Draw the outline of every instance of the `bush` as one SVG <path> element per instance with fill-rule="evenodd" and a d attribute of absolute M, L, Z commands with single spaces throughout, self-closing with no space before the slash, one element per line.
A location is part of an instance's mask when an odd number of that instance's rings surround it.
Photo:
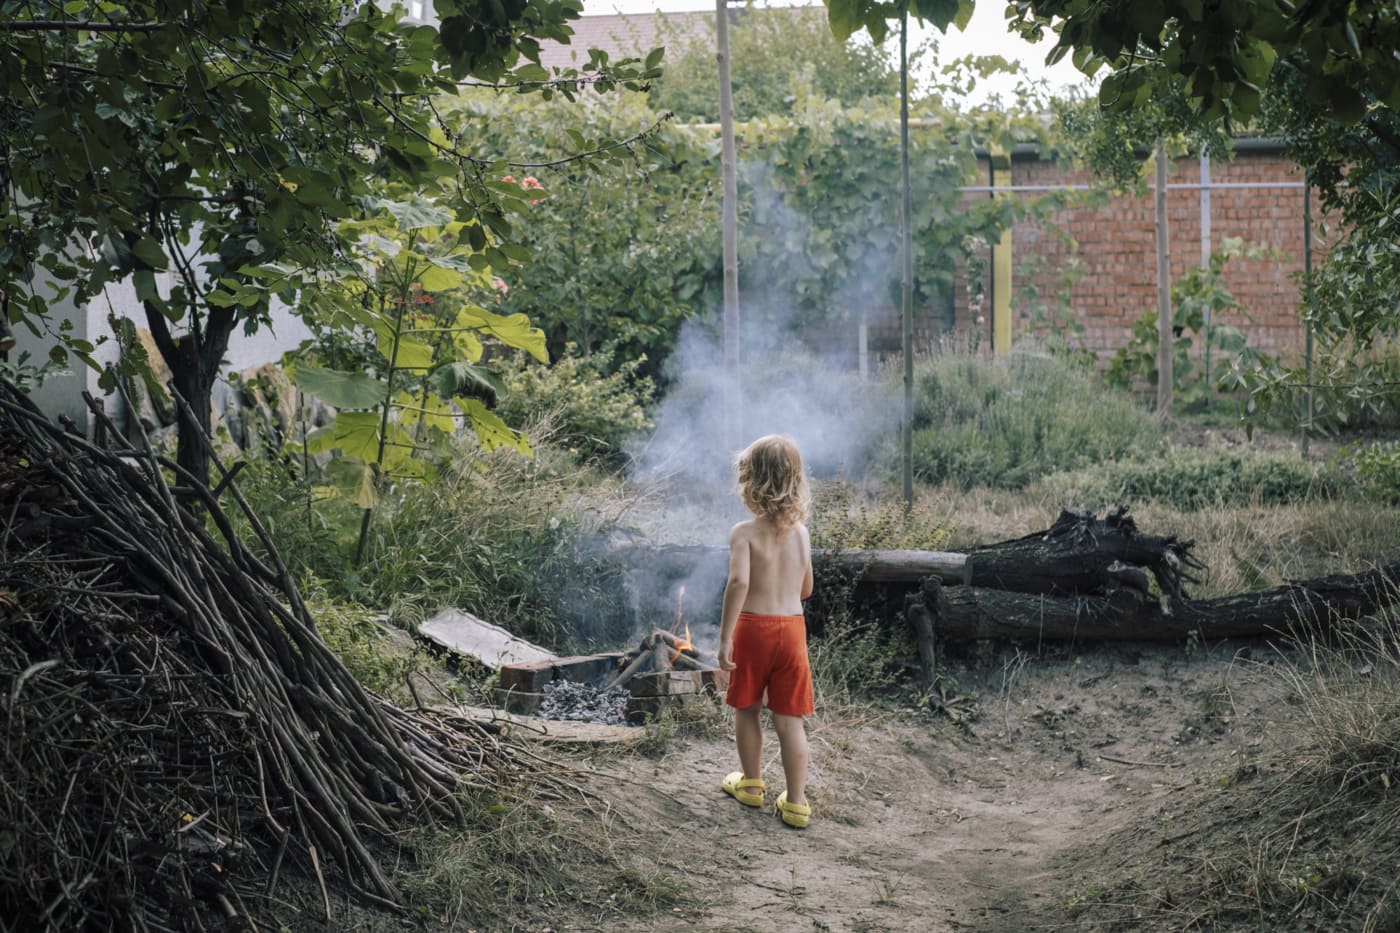
<path fill-rule="evenodd" d="M 1182 510 L 1197 510 L 1219 506 L 1258 505 L 1276 506 L 1333 497 L 1340 487 L 1335 473 L 1299 460 L 1275 457 L 1253 452 L 1228 451 L 1209 454 L 1173 451 L 1147 461 L 1123 461 L 1049 476 L 1039 485 L 1051 501 L 1095 507 L 1153 501 Z"/>
<path fill-rule="evenodd" d="M 547 367 L 532 363 L 522 354 L 501 362 L 508 391 L 499 401 L 497 412 L 509 424 L 516 427 L 539 426 L 552 444 L 566 448 L 584 460 L 599 460 L 614 464 L 620 461 L 626 441 L 651 427 L 646 408 L 654 390 L 651 379 L 637 374 L 646 357 L 639 357 L 616 365 L 613 352 L 604 349 L 591 356 L 577 356 L 573 345 Z M 600 366 L 618 366 L 606 374 Z"/>
<path fill-rule="evenodd" d="M 848 481 L 833 480 L 814 483 L 810 530 L 813 547 L 829 548 L 938 550 L 948 546 L 953 530 L 946 516 L 933 510 L 927 503 L 918 502 L 907 514 L 901 501 L 891 501 L 885 496 L 873 503 L 861 495 Z"/>
<path fill-rule="evenodd" d="M 378 694 L 395 700 L 408 698 L 406 684 L 410 676 L 422 666 L 422 657 L 416 649 L 395 645 L 387 638 L 380 621 L 381 614 L 350 604 L 329 600 L 319 584 L 313 581 L 305 594 L 309 610 L 323 639 L 359 683 Z"/>
<path fill-rule="evenodd" d="M 1368 497 L 1392 504 L 1400 504 L 1400 442 L 1377 442 L 1353 452 L 1351 457 L 1359 487 Z"/>
<path fill-rule="evenodd" d="M 1090 371 L 1064 360 L 1033 352 L 1018 352 L 991 359 L 962 353 L 939 353 L 917 363 L 913 448 L 915 476 L 928 483 L 946 482 L 964 488 L 980 485 L 1016 490 L 1047 474 L 1154 450 L 1159 434 L 1149 414 L 1138 408 L 1128 394 L 1107 390 Z"/>
<path fill-rule="evenodd" d="M 371 519 L 366 559 L 357 569 L 353 561 L 362 511 L 342 498 L 312 500 L 304 483 L 289 470 L 275 464 L 259 463 L 242 475 L 244 491 L 289 567 L 302 579 L 315 578 L 330 599 L 352 602 L 408 620 L 422 619 L 447 605 L 463 609 L 556 651 L 617 644 L 632 628 L 632 613 L 623 582 L 623 568 L 602 543 L 612 521 L 605 512 L 576 505 L 584 488 L 605 508 L 609 478 L 579 467 L 574 459 L 542 445 L 533 460 L 505 450 L 485 454 L 473 447 L 461 451 L 455 467 L 428 481 L 391 485 Z"/>

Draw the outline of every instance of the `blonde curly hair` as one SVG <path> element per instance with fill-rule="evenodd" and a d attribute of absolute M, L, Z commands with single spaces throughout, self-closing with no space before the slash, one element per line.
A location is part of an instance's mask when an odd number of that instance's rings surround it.
<path fill-rule="evenodd" d="M 753 441 L 736 460 L 740 493 L 746 505 L 755 515 L 768 518 L 781 528 L 787 528 L 806 518 L 810 505 L 810 494 L 801 455 L 793 439 L 785 435 L 768 435 Z"/>

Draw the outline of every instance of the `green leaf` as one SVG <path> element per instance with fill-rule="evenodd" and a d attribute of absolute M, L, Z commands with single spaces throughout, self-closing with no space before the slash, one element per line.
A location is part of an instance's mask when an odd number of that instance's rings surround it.
<path fill-rule="evenodd" d="M 497 315 L 476 305 L 464 305 L 459 312 L 457 322 L 459 326 L 469 328 L 496 338 L 509 346 L 524 350 L 542 362 L 549 362 L 544 331 L 532 326 L 527 316 L 521 313 L 505 316 Z"/>
<path fill-rule="evenodd" d="M 413 198 L 406 201 L 391 201 L 383 198 L 377 202 L 376 207 L 389 212 L 395 219 L 400 230 L 408 231 L 431 227 L 440 227 L 452 222 L 455 218 L 451 211 L 438 206 L 423 198 Z"/>
<path fill-rule="evenodd" d="M 947 31 L 953 20 L 958 19 L 959 9 L 958 0 L 913 0 L 913 13 L 921 20 L 926 20 L 943 32 Z"/>
<path fill-rule="evenodd" d="M 227 290 L 217 289 L 206 296 L 204 300 L 209 306 L 220 308 L 232 307 L 240 304 L 240 298 Z"/>
<path fill-rule="evenodd" d="M 325 465 L 325 472 L 337 492 L 354 502 L 360 509 L 374 509 L 379 505 L 380 498 L 375 480 L 376 472 L 373 464 L 357 458 L 346 456 L 333 458 Z"/>
<path fill-rule="evenodd" d="M 70 0 L 63 5 L 63 12 L 67 15 L 74 15 L 86 9 L 88 5 L 88 0 Z"/>
<path fill-rule="evenodd" d="M 168 260 L 164 251 L 159 242 L 152 237 L 148 235 L 140 238 L 132 247 L 132 253 L 140 261 L 153 269 L 162 270 L 168 267 Z"/>
<path fill-rule="evenodd" d="M 533 455 L 533 447 L 524 435 L 510 428 L 499 416 L 488 410 L 482 402 L 476 399 L 461 399 L 456 403 L 467 417 L 479 441 L 487 451 L 503 447 L 512 448 L 527 456 Z"/>
<path fill-rule="evenodd" d="M 415 394 L 401 393 L 394 400 L 395 404 L 402 412 L 401 416 L 404 423 L 413 426 L 420 425 L 449 435 L 455 432 L 457 422 L 451 404 L 438 395 L 425 391 L 421 391 Z"/>
<path fill-rule="evenodd" d="M 498 397 L 506 393 L 505 384 L 498 375 L 487 368 L 467 361 L 453 361 L 437 368 L 429 375 L 428 384 L 440 395 L 447 398 L 468 397 L 481 399 L 489 407 L 494 407 Z"/>
<path fill-rule="evenodd" d="M 417 371 L 425 371 L 432 367 L 435 355 L 432 347 L 416 339 L 400 334 L 396 345 L 392 329 L 387 327 L 377 328 L 377 345 L 380 353 L 393 362 L 395 369 Z"/>
<path fill-rule="evenodd" d="M 379 444 L 381 416 L 380 412 L 360 411 L 345 411 L 339 413 L 334 422 L 312 432 L 307 436 L 306 445 L 310 453 L 321 453 L 338 449 L 345 454 L 368 462 L 376 460 L 379 454 Z"/>
<path fill-rule="evenodd" d="M 154 272 L 149 269 L 138 269 L 132 277 L 137 299 L 144 302 L 159 298 Z"/>
<path fill-rule="evenodd" d="M 463 281 L 462 271 L 444 266 L 430 257 L 423 257 L 428 259 L 428 266 L 421 270 L 418 276 L 418 280 L 425 291 L 432 292 L 446 291 L 461 285 Z"/>
<path fill-rule="evenodd" d="M 366 373 L 351 373 L 304 365 L 296 365 L 288 368 L 288 373 L 293 382 L 305 392 L 336 408 L 345 409 L 365 409 L 376 408 L 384 403 L 388 394 L 388 384 L 383 380 L 373 377 Z"/>
<path fill-rule="evenodd" d="M 858 0 L 827 0 L 828 20 L 834 36 L 839 42 L 844 42 L 862 26 L 859 13 L 859 5 Z"/>

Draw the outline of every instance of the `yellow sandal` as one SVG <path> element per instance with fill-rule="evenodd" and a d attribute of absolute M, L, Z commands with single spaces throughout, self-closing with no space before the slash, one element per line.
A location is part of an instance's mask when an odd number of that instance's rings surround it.
<path fill-rule="evenodd" d="M 795 828 L 807 828 L 810 822 L 811 810 L 810 805 L 790 803 L 787 799 L 787 792 L 783 791 L 777 799 L 776 810 L 785 824 Z"/>
<path fill-rule="evenodd" d="M 744 805 L 752 807 L 761 807 L 764 801 L 763 797 L 765 785 L 762 778 L 745 778 L 742 771 L 736 771 L 728 774 L 722 781 L 722 789 Z"/>

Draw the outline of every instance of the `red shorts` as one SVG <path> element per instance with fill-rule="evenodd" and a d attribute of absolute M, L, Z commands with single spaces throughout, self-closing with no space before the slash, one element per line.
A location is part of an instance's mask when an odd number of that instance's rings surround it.
<path fill-rule="evenodd" d="M 805 618 L 800 615 L 769 615 L 741 612 L 735 629 L 733 655 L 736 668 L 731 672 L 725 703 L 736 708 L 746 708 L 761 703 L 767 690 L 767 706 L 774 713 L 796 716 L 811 715 L 814 711 L 814 695 L 806 643 Z"/>

